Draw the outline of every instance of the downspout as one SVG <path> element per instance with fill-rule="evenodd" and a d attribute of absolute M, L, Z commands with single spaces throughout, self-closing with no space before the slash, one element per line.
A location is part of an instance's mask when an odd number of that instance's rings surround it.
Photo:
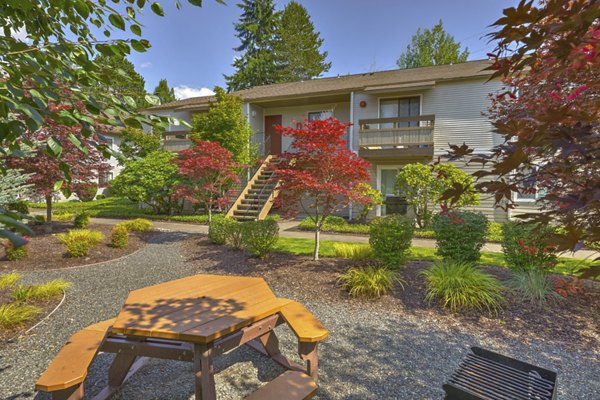
<path fill-rule="evenodd" d="M 352 125 L 349 128 L 349 147 L 351 151 L 354 151 L 354 96 L 354 92 L 353 90 L 350 94 L 350 121 Z M 348 219 L 352 221 L 353 215 L 353 204 L 351 201 L 348 208 L 349 214 Z"/>

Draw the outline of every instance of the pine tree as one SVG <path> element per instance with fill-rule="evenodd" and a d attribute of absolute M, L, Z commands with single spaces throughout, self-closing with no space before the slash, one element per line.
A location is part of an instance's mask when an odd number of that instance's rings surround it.
<path fill-rule="evenodd" d="M 453 36 L 444 31 L 442 19 L 438 24 L 434 25 L 432 29 L 417 30 L 416 34 L 412 38 L 412 42 L 407 47 L 406 51 L 400 55 L 397 63 L 400 68 L 412 68 L 465 62 L 470 54 L 467 47 L 461 53 L 461 47 L 460 42 L 456 42 Z"/>
<path fill-rule="evenodd" d="M 148 94 L 145 89 L 145 80 L 135 69 L 134 65 L 125 57 L 100 55 L 96 60 L 99 65 L 103 67 L 102 72 L 103 77 L 102 82 L 102 86 L 99 90 L 112 93 L 119 98 L 125 98 L 126 95 L 134 100 L 136 109 L 140 109 L 149 106 L 144 97 Z"/>
<path fill-rule="evenodd" d="M 153 95 L 157 96 L 160 99 L 162 104 L 165 104 L 177 100 L 174 93 L 174 89 L 169 87 L 166 79 L 161 79 L 157 86 L 154 90 Z"/>
<path fill-rule="evenodd" d="M 276 33 L 279 16 L 275 9 L 273 0 L 244 0 L 238 5 L 243 11 L 239 21 L 235 25 L 236 35 L 242 43 L 234 50 L 243 54 L 232 63 L 236 70 L 234 74 L 225 77 L 229 92 L 267 84 L 281 82 L 281 68 L 276 58 L 276 54 L 274 50 Z"/>
<path fill-rule="evenodd" d="M 282 75 L 281 80 L 287 82 L 301 80 L 307 80 L 319 76 L 330 69 L 331 63 L 326 63 L 327 51 L 321 52 L 319 50 L 323 43 L 320 32 L 316 32 L 314 26 L 306 9 L 294 0 L 286 5 L 281 15 L 281 20 L 278 26 L 276 53 L 282 65 Z"/>

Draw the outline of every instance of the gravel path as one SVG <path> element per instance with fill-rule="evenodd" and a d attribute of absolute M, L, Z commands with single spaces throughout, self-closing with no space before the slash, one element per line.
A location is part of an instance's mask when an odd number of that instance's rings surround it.
<path fill-rule="evenodd" d="M 446 327 L 408 315 L 378 311 L 376 302 L 357 309 L 341 303 L 308 302 L 301 300 L 331 331 L 330 336 L 321 346 L 319 399 L 439 399 L 443 397 L 442 385 L 471 346 L 477 344 L 559 372 L 559 399 L 599 400 L 600 396 L 600 352 L 572 352 L 540 341 L 525 345 L 514 339 L 495 339 L 475 336 L 460 327 Z M 46 395 L 33 393 L 33 386 L 36 379 L 71 334 L 94 322 L 112 317 L 118 312 L 128 292 L 134 289 L 185 276 L 202 271 L 184 262 L 179 241 L 186 235 L 181 233 L 166 233 L 156 236 L 150 245 L 122 260 L 86 268 L 27 274 L 26 280 L 36 282 L 61 277 L 74 283 L 62 308 L 32 334 L 9 344 L 0 351 L 0 399 L 38 398 L 47 399 Z M 151 361 L 142 368 L 114 398 L 136 400 L 193 398 L 193 374 L 191 364 L 171 361 Z M 282 372 L 278 366 L 251 350 L 240 347 L 216 361 L 218 399 L 239 399 Z M 113 355 L 101 354 L 91 368 L 86 384 L 87 395 L 95 395 L 106 383 L 106 369 Z M 295 345 L 293 336 L 283 326 L 278 328 L 282 348 L 287 355 L 297 359 L 294 353 Z M 276 293 L 280 296 L 294 298 L 294 293 Z"/>

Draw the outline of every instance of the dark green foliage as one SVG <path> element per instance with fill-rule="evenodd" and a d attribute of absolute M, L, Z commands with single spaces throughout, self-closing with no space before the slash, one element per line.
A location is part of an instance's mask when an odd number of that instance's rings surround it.
<path fill-rule="evenodd" d="M 6 257 L 9 261 L 18 261 L 26 257 L 28 253 L 26 245 L 20 246 L 19 247 L 12 245 L 9 241 L 9 245 L 5 245 Z"/>
<path fill-rule="evenodd" d="M 461 52 L 460 42 L 456 42 L 453 36 L 444 31 L 442 19 L 438 24 L 434 25 L 432 29 L 418 29 L 416 33 L 412 38 L 412 42 L 407 47 L 406 51 L 402 53 L 397 62 L 399 68 L 412 68 L 428 66 L 459 63 L 467 61 L 470 52 L 466 48 Z"/>
<path fill-rule="evenodd" d="M 154 132 L 155 131 L 147 132 L 141 129 L 127 128 L 120 131 L 121 143 L 119 146 L 119 150 L 125 160 L 125 161 L 143 158 L 154 152 L 161 150 L 160 133 Z"/>
<path fill-rule="evenodd" d="M 510 222 L 503 225 L 502 230 L 503 234 L 502 247 L 506 263 L 508 267 L 516 271 L 526 271 L 539 268 L 548 269 L 554 266 L 557 261 L 557 253 L 555 247 L 549 245 L 556 231 L 548 225 L 537 225 L 529 223 L 519 222 Z"/>
<path fill-rule="evenodd" d="M 211 242 L 215 244 L 222 245 L 226 244 L 228 237 L 229 226 L 233 220 L 226 218 L 214 218 L 209 224 L 208 238 Z"/>
<path fill-rule="evenodd" d="M 239 222 L 235 220 L 230 220 L 226 227 L 226 238 L 227 236 L 226 242 L 230 244 L 235 250 L 239 250 L 243 249 L 245 244 L 244 237 L 244 224 L 246 223 Z"/>
<path fill-rule="evenodd" d="M 157 86 L 154 90 L 153 95 L 157 96 L 160 100 L 162 105 L 164 104 L 175 101 L 176 99 L 173 88 L 170 88 L 168 84 L 166 79 L 161 79 Z"/>
<path fill-rule="evenodd" d="M 90 222 L 90 216 L 87 212 L 83 211 L 76 213 L 74 218 L 73 221 L 75 227 L 78 228 L 84 228 L 88 226 Z"/>
<path fill-rule="evenodd" d="M 426 300 L 431 301 L 438 300 L 443 306 L 448 308 L 453 312 L 465 309 L 486 310 L 491 313 L 496 313 L 501 310 L 505 301 L 502 284 L 494 277 L 480 270 L 472 264 L 450 261 L 435 264 L 422 273 L 426 278 L 427 290 Z"/>
<path fill-rule="evenodd" d="M 124 56 L 110 55 L 112 56 L 100 55 L 95 61 L 101 68 L 102 83 L 97 90 L 104 91 L 112 94 L 121 99 L 125 96 L 132 98 L 135 103 L 130 105 L 138 110 L 139 109 L 149 106 L 145 99 L 147 93 L 145 89 L 145 80 L 135 69 L 134 65 Z"/>
<path fill-rule="evenodd" d="M 26 200 L 20 200 L 11 203 L 7 205 L 7 209 L 11 211 L 13 211 L 24 214 L 28 214 L 29 212 L 29 202 Z"/>
<path fill-rule="evenodd" d="M 370 225 L 370 235 L 369 242 L 374 252 L 375 257 L 382 261 L 385 265 L 393 268 L 398 267 L 405 261 L 408 252 L 410 248 L 414 230 L 414 221 L 406 217 L 399 215 L 388 215 L 390 216 L 375 218 Z"/>
<path fill-rule="evenodd" d="M 277 221 L 267 219 L 265 220 L 252 221 L 243 223 L 243 239 L 245 248 L 254 255 L 261 257 L 272 251 L 276 244 L 279 236 L 279 227 Z"/>
<path fill-rule="evenodd" d="M 390 291 L 393 287 L 394 283 L 403 284 L 402 280 L 400 279 L 395 271 L 381 266 L 368 266 L 366 267 L 352 267 L 340 276 L 339 280 L 349 292 L 350 296 L 380 297 Z"/>
<path fill-rule="evenodd" d="M 121 224 L 116 224 L 118 225 L 114 226 L 111 232 L 111 239 L 110 237 L 112 247 L 122 249 L 128 247 L 129 231 L 125 226 Z"/>
<path fill-rule="evenodd" d="M 275 47 L 281 67 L 280 82 L 288 82 L 302 80 L 309 80 L 326 72 L 331 68 L 331 63 L 326 62 L 328 51 L 320 52 L 320 48 L 323 44 L 323 40 L 315 29 L 306 8 L 295 1 L 291 1 L 285 7 L 281 14 L 276 34 L 277 40 Z"/>
<path fill-rule="evenodd" d="M 451 211 L 446 213 L 441 213 L 434 216 L 432 225 L 435 235 L 438 255 L 449 261 L 464 262 L 477 262 L 480 258 L 480 251 L 485 243 L 488 221 L 484 214 L 467 211 Z"/>

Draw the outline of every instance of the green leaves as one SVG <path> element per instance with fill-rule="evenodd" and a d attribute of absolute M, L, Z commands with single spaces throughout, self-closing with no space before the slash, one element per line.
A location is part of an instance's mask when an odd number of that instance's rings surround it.
<path fill-rule="evenodd" d="M 109 16 L 109 20 L 111 24 L 119 29 L 124 30 L 125 30 L 125 22 L 123 18 L 118 14 L 110 14 Z"/>
<path fill-rule="evenodd" d="M 162 17 L 163 16 L 165 15 L 162 7 L 159 2 L 154 2 L 153 4 L 152 2 L 151 8 L 154 13 Z"/>
<path fill-rule="evenodd" d="M 49 137 L 47 140 L 46 145 L 47 143 L 47 148 L 51 154 L 59 158 L 62 152 L 62 147 L 59 141 L 53 137 Z"/>

